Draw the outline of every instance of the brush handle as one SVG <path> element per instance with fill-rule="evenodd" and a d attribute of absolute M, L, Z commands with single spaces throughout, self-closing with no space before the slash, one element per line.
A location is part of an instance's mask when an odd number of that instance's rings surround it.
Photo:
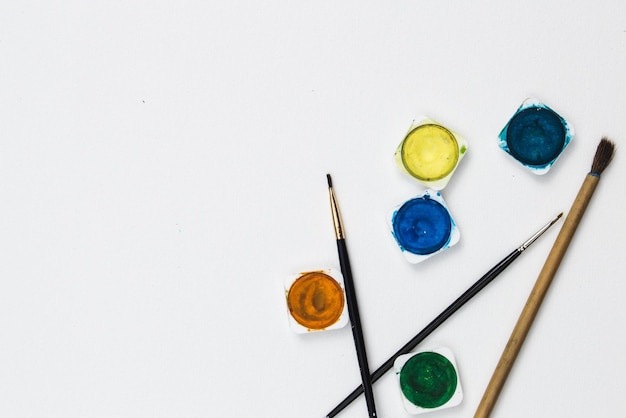
<path fill-rule="evenodd" d="M 369 418 L 373 418 L 377 417 L 372 385 L 364 339 L 353 279 L 345 240 L 342 238 L 337 240 L 338 252 L 341 270 L 344 280 L 348 311 L 351 325 L 362 382 L 362 387 L 364 391 Z"/>
<path fill-rule="evenodd" d="M 557 237 L 532 290 L 498 363 L 475 414 L 473 418 L 485 418 L 489 417 L 526 337 L 535 318 L 542 302 L 563 258 L 600 179 L 598 175 L 588 174 L 585 179 Z"/>

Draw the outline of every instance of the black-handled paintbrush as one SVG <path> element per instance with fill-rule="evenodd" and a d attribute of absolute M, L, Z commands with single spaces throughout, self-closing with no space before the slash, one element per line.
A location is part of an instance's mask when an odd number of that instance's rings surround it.
<path fill-rule="evenodd" d="M 536 233 L 497 264 L 476 282 L 422 330 L 384 363 L 371 375 L 371 380 L 373 384 L 388 371 L 391 369 L 397 357 L 408 353 L 412 350 L 446 320 L 499 275 L 504 270 L 516 259 L 521 255 L 523 251 L 527 248 L 558 220 L 564 214 L 560 213 L 558 216 L 544 226 Z M 363 393 L 363 387 L 359 386 L 330 412 L 326 417 L 330 418 L 334 417 L 338 414 L 361 394 Z"/>
<path fill-rule="evenodd" d="M 339 209 L 337 203 L 330 174 L 327 174 L 327 178 L 330 197 L 330 201 L 341 271 L 344 279 L 345 290 L 348 310 L 360 371 L 362 382 L 361 387 L 365 394 L 367 407 L 370 418 L 377 417 L 371 380 L 367 358 L 365 345 L 358 306 L 352 274 L 345 239 L 345 233 Z"/>

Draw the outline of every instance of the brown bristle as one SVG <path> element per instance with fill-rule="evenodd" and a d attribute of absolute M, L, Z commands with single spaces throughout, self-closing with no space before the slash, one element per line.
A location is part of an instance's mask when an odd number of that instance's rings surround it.
<path fill-rule="evenodd" d="M 615 149 L 615 144 L 611 141 L 605 137 L 603 137 L 600 142 L 597 148 L 592 165 L 591 173 L 597 175 L 601 175 L 611 161 L 613 157 Z"/>

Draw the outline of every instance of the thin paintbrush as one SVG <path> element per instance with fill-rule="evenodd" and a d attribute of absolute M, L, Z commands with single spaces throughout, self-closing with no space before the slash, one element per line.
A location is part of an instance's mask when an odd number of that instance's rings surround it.
<path fill-rule="evenodd" d="M 362 380 L 369 416 L 369 418 L 377 417 L 372 386 L 366 352 L 356 295 L 345 239 L 345 234 L 341 217 L 334 191 L 330 174 L 327 174 L 327 178 L 330 197 L 330 201 L 339 257 L 340 265 L 344 280 L 348 311 Z"/>
<path fill-rule="evenodd" d="M 421 331 L 392 356 L 371 375 L 372 382 L 376 381 L 391 369 L 397 357 L 401 355 L 409 353 L 413 349 L 439 326 L 492 281 L 516 259 L 521 255 L 523 251 L 527 248 L 555 223 L 562 216 L 562 212 L 559 215 L 544 226 L 531 237 L 497 264 L 485 274 L 431 322 Z M 327 418 L 334 417 L 363 393 L 363 387 L 359 386 L 330 412 L 327 414 Z"/>
<path fill-rule="evenodd" d="M 549 287 L 572 239 L 603 172 L 612 160 L 615 148 L 614 143 L 603 137 L 597 148 L 592 165 L 591 170 L 587 175 L 557 237 L 524 307 L 488 385 L 474 416 L 476 418 L 486 418 L 491 414 L 500 393 Z"/>

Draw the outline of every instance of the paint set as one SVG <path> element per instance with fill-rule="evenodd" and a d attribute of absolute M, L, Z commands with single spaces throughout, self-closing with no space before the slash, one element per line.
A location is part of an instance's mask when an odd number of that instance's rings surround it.
<path fill-rule="evenodd" d="M 460 134 L 449 129 L 429 117 L 421 116 L 413 122 L 406 135 L 397 148 L 394 157 L 395 164 L 401 170 L 428 188 L 422 195 L 413 198 L 396 207 L 389 217 L 388 222 L 392 234 L 405 257 L 410 263 L 418 263 L 451 247 L 459 241 L 460 233 L 443 198 L 441 191 L 446 187 L 467 151 L 467 141 Z M 534 174 L 541 175 L 547 173 L 563 152 L 574 136 L 574 131 L 570 123 L 545 104 L 534 98 L 527 98 L 520 106 L 501 131 L 498 137 L 499 147 L 510 156 Z"/>
<path fill-rule="evenodd" d="M 403 406 L 408 414 L 415 415 L 456 406 L 461 403 L 463 396 L 458 368 L 452 351 L 447 346 L 412 353 L 416 346 L 510 265 L 521 253 L 561 218 L 562 212 L 497 264 L 373 373 L 369 371 L 351 271 L 345 244 L 345 234 L 338 209 L 330 175 L 327 175 L 341 271 L 332 269 L 303 272 L 287 279 L 284 284 L 285 297 L 292 330 L 297 333 L 314 333 L 319 331 L 339 329 L 351 322 L 361 374 L 362 383 L 335 408 L 326 417 L 334 417 L 364 392 L 370 417 L 377 417 L 371 385 L 392 367 L 395 371 Z M 455 245 L 460 240 L 460 233 L 442 194 L 467 151 L 467 142 L 462 136 L 426 116 L 415 120 L 393 155 L 397 167 L 425 187 L 423 191 L 394 208 L 386 220 L 392 235 L 407 261 L 415 265 Z M 499 147 L 511 157 L 534 174 L 541 175 L 547 173 L 571 141 L 574 134 L 571 124 L 538 99 L 526 99 L 505 125 L 497 138 Z M 603 161 L 596 178 L 612 158 L 613 148 L 602 153 L 599 146 L 596 159 Z"/>
<path fill-rule="evenodd" d="M 388 222 L 391 232 L 407 261 L 416 264 L 451 247 L 459 241 L 460 233 L 440 191 L 446 187 L 467 151 L 467 141 L 459 134 L 428 117 L 422 116 L 414 121 L 394 154 L 394 160 L 397 167 L 427 188 L 421 195 L 410 199 L 395 208 L 388 218 Z"/>
<path fill-rule="evenodd" d="M 425 115 L 415 120 L 396 150 L 394 160 L 397 167 L 427 188 L 422 193 L 397 206 L 388 217 L 388 225 L 395 240 L 406 260 L 413 264 L 419 263 L 455 245 L 460 240 L 460 232 L 442 195 L 442 191 L 448 184 L 468 149 L 467 142 L 464 137 Z M 396 357 L 393 366 L 398 379 L 403 407 L 408 414 L 415 415 L 452 407 L 461 403 L 463 395 L 460 383 L 458 369 L 451 350 L 446 347 L 432 350 L 403 354 Z"/>

